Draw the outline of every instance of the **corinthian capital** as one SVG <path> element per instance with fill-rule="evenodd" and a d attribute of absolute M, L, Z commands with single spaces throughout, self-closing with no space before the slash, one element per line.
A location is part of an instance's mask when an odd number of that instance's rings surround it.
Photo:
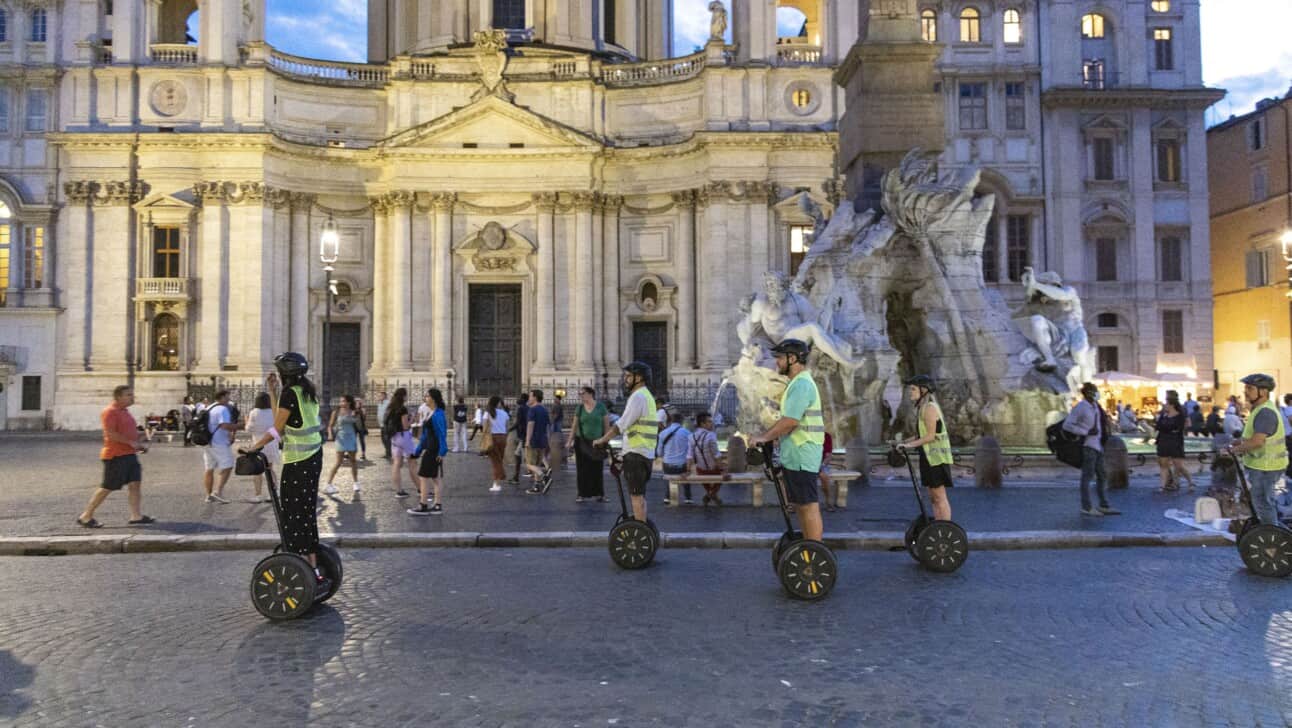
<path fill-rule="evenodd" d="M 116 181 L 93 183 L 93 194 L 90 199 L 93 205 L 100 206 L 130 205 L 144 197 L 147 193 L 147 187 L 145 183 L 139 182 Z"/>
<path fill-rule="evenodd" d="M 686 209 L 692 209 L 696 206 L 698 199 L 698 195 L 697 190 L 689 189 L 671 193 L 671 198 L 674 205 Z"/>
<path fill-rule="evenodd" d="M 532 195 L 533 204 L 541 211 L 549 212 L 556 209 L 558 202 L 558 197 L 557 193 L 549 192 L 539 192 Z"/>
<path fill-rule="evenodd" d="M 432 209 L 439 211 L 448 211 L 453 209 L 457 199 L 456 193 L 450 192 L 431 192 L 429 198 Z"/>
<path fill-rule="evenodd" d="M 591 191 L 578 191 L 569 194 L 569 200 L 574 209 L 580 211 L 589 211 L 598 205 L 599 195 Z"/>
<path fill-rule="evenodd" d="M 400 190 L 388 192 L 384 197 L 384 201 L 387 206 L 391 208 L 411 207 L 416 201 L 416 194 L 411 191 Z"/>
<path fill-rule="evenodd" d="M 317 194 L 300 192 L 291 192 L 289 200 L 292 209 L 306 211 L 311 210 L 316 203 L 318 198 Z"/>
<path fill-rule="evenodd" d="M 69 181 L 64 184 L 64 193 L 68 202 L 74 204 L 86 204 L 95 193 L 97 188 L 97 183 L 86 180 L 79 181 Z"/>

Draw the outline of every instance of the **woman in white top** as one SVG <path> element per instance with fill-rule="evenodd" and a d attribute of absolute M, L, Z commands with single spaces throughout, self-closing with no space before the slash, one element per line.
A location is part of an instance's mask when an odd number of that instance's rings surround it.
<path fill-rule="evenodd" d="M 483 426 L 491 441 L 489 448 L 487 452 L 492 466 L 492 484 L 489 492 L 499 492 L 503 489 L 501 483 L 505 478 L 505 472 L 503 462 L 507 440 L 507 429 L 509 421 L 509 416 L 507 412 L 502 406 L 501 398 L 496 395 L 490 398 L 485 409 Z"/>
<path fill-rule="evenodd" d="M 274 427 L 274 411 L 269 393 L 262 392 L 257 395 L 254 401 L 254 407 L 247 418 L 245 428 L 250 434 L 253 443 L 258 441 Z M 281 466 L 281 455 L 277 440 L 272 440 L 261 450 L 268 460 L 269 468 L 274 471 L 278 471 Z M 252 476 L 254 485 L 254 496 L 247 500 L 254 503 L 265 503 L 270 502 L 270 497 L 262 495 L 263 475 Z"/>

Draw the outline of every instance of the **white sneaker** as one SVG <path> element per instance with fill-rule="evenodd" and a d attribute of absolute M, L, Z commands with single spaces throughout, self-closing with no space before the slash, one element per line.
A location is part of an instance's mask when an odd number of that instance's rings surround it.
<path fill-rule="evenodd" d="M 207 495 L 206 502 L 209 503 L 230 504 L 230 500 L 226 499 L 219 495 L 213 494 Z"/>
<path fill-rule="evenodd" d="M 490 492 L 500 492 L 503 490 L 502 486 L 495 482 L 489 489 Z"/>
<path fill-rule="evenodd" d="M 334 495 L 339 493 L 339 489 L 332 483 L 327 483 L 322 490 L 323 493 L 327 495 Z"/>
<path fill-rule="evenodd" d="M 360 482 L 356 480 L 353 484 L 353 493 L 361 493 L 361 486 Z"/>

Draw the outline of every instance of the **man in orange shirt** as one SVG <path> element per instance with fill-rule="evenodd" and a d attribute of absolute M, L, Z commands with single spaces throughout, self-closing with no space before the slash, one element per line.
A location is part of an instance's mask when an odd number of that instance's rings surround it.
<path fill-rule="evenodd" d="M 103 526 L 94 517 L 94 513 L 110 493 L 120 490 L 123 486 L 127 488 L 131 525 L 153 524 L 156 520 L 141 513 L 141 486 L 142 469 L 136 454 L 147 452 L 147 446 L 140 441 L 136 423 L 128 409 L 134 402 L 133 389 L 125 384 L 114 388 L 113 401 L 101 414 L 104 442 L 100 457 L 104 465 L 104 473 L 102 483 L 92 496 L 85 511 L 78 517 L 77 523 L 86 528 L 99 528 Z"/>

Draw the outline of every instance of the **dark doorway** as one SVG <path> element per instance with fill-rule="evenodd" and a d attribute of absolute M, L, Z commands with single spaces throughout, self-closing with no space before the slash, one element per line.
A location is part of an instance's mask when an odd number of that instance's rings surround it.
<path fill-rule="evenodd" d="M 522 306 L 520 285 L 492 285 L 471 285 L 469 291 L 469 384 L 471 393 L 482 395 L 498 394 L 508 398 L 518 392 L 521 386 Z"/>
<path fill-rule="evenodd" d="M 361 362 L 360 323 L 332 323 L 328 329 L 327 352 L 324 371 L 323 394 L 329 401 L 337 401 L 344 393 L 356 396 L 360 393 Z"/>
<path fill-rule="evenodd" d="M 651 368 L 653 374 L 647 388 L 655 395 L 666 395 L 668 383 L 668 330 L 666 322 L 634 322 L 633 327 L 633 359 L 648 364 Z"/>

